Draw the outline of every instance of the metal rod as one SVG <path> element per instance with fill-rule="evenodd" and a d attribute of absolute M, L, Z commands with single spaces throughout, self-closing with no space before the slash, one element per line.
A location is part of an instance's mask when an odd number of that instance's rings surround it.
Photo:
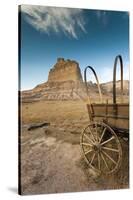
<path fill-rule="evenodd" d="M 91 69 L 91 70 L 93 73 L 96 79 L 97 84 L 100 98 L 101 104 L 103 102 L 101 90 L 99 82 L 97 75 L 95 71 L 91 66 L 87 66 L 84 71 L 84 78 L 86 91 L 88 99 L 89 105 L 88 103 L 88 107 L 87 105 L 89 115 L 90 121 L 93 121 L 93 116 L 92 118 L 93 110 L 90 97 L 88 89 L 87 80 L 87 69 Z"/>
<path fill-rule="evenodd" d="M 85 84 L 87 92 L 87 96 L 88 95 L 88 91 L 87 80 L 87 69 L 91 69 L 91 71 L 92 71 L 94 75 L 96 80 L 99 93 L 101 104 L 103 101 L 102 94 L 99 82 L 97 75 L 95 71 L 91 66 L 87 66 L 84 71 L 84 76 Z"/>
<path fill-rule="evenodd" d="M 116 104 L 116 70 L 118 61 L 118 59 L 120 63 L 121 75 L 121 91 L 122 101 L 123 99 L 123 64 L 122 57 L 123 56 L 119 55 L 117 56 L 116 56 L 114 64 L 113 77 L 113 104 Z"/>

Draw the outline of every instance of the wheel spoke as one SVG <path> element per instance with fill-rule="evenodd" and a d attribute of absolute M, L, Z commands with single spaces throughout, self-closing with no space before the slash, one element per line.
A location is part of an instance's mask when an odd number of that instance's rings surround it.
<path fill-rule="evenodd" d="M 107 159 L 110 159 L 114 164 L 118 164 L 117 163 L 112 157 L 111 159 L 111 156 L 104 151 L 101 152 L 105 155 L 107 155 L 105 156 L 109 158 Z"/>
<path fill-rule="evenodd" d="M 91 160 L 90 164 L 92 164 L 95 157 L 96 153 L 94 153 Z"/>
<path fill-rule="evenodd" d="M 92 146 L 90 147 L 94 146 L 88 143 L 81 143 L 82 145 L 87 146 Z"/>
<path fill-rule="evenodd" d="M 96 141 L 99 142 L 99 140 L 97 128 L 97 123 L 95 123 L 96 136 Z"/>
<path fill-rule="evenodd" d="M 116 138 L 113 136 L 111 138 L 107 140 L 100 144 L 103 145 L 109 142 L 114 139 Z"/>
<path fill-rule="evenodd" d="M 92 131 L 90 127 L 88 127 L 90 134 L 91 132 L 92 139 L 95 143 L 95 139 L 96 140 Z"/>
<path fill-rule="evenodd" d="M 107 147 L 102 147 L 102 149 L 103 149 L 115 152 L 119 153 L 119 150 L 117 149 L 115 149 Z"/>
<path fill-rule="evenodd" d="M 89 149 L 86 153 L 85 151 L 85 155 L 93 151 L 92 150 L 91 148 L 90 151 Z"/>
<path fill-rule="evenodd" d="M 103 160 L 107 169 L 109 170 L 109 167 L 105 159 L 103 154 L 102 153 L 101 151 L 101 157 Z"/>
<path fill-rule="evenodd" d="M 98 165 L 99 171 L 101 167 L 100 160 L 100 153 L 98 153 Z"/>
<path fill-rule="evenodd" d="M 89 140 L 91 144 L 95 144 L 94 143 L 86 134 L 83 135 Z"/>
<path fill-rule="evenodd" d="M 99 142 L 101 142 L 106 130 L 106 127 L 105 127 L 100 138 Z"/>

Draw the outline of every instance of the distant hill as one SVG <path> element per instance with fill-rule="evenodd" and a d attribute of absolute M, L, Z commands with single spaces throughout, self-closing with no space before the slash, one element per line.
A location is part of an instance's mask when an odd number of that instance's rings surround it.
<path fill-rule="evenodd" d="M 112 93 L 113 89 L 113 83 L 112 82 L 109 82 L 101 84 L 102 91 L 106 93 Z M 129 81 L 128 80 L 124 80 L 123 83 L 123 92 L 125 95 L 129 95 Z M 116 82 L 116 89 L 118 94 L 120 94 L 121 88 L 121 81 L 120 80 Z"/>

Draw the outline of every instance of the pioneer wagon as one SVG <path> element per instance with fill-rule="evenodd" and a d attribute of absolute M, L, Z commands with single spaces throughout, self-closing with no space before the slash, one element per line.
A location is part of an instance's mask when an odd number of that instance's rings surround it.
<path fill-rule="evenodd" d="M 85 85 L 88 98 L 87 103 L 87 108 L 89 116 L 90 122 L 85 128 L 81 134 L 80 143 L 84 158 L 91 168 L 95 169 L 96 171 L 104 173 L 109 174 L 116 172 L 119 168 L 121 164 L 122 156 L 122 149 L 119 137 L 128 138 L 129 134 L 129 103 L 124 103 L 123 94 L 123 65 L 122 56 L 118 55 L 115 59 L 113 73 L 113 95 L 111 104 L 107 99 L 103 99 L 101 90 L 99 82 L 97 75 L 95 71 L 90 65 L 85 68 L 84 75 Z M 87 77 L 87 70 L 89 69 L 92 71 L 96 79 L 97 84 L 100 98 L 100 103 L 92 103 L 91 100 L 88 88 Z M 117 103 L 116 86 L 116 70 L 118 62 L 119 61 L 121 72 L 121 80 L 120 84 L 121 88 L 121 99 Z"/>

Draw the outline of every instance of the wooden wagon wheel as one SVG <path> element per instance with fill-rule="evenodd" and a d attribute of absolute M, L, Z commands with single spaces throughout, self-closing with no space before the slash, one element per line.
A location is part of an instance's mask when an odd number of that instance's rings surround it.
<path fill-rule="evenodd" d="M 119 168 L 121 161 L 122 155 L 122 151 L 120 142 L 117 136 L 113 130 L 112 128 L 111 128 L 106 124 L 102 122 L 91 122 L 83 131 L 81 135 L 80 143 L 82 150 L 84 156 L 86 161 L 89 165 L 89 166 L 98 171 L 103 173 L 110 174 L 114 172 Z"/>

